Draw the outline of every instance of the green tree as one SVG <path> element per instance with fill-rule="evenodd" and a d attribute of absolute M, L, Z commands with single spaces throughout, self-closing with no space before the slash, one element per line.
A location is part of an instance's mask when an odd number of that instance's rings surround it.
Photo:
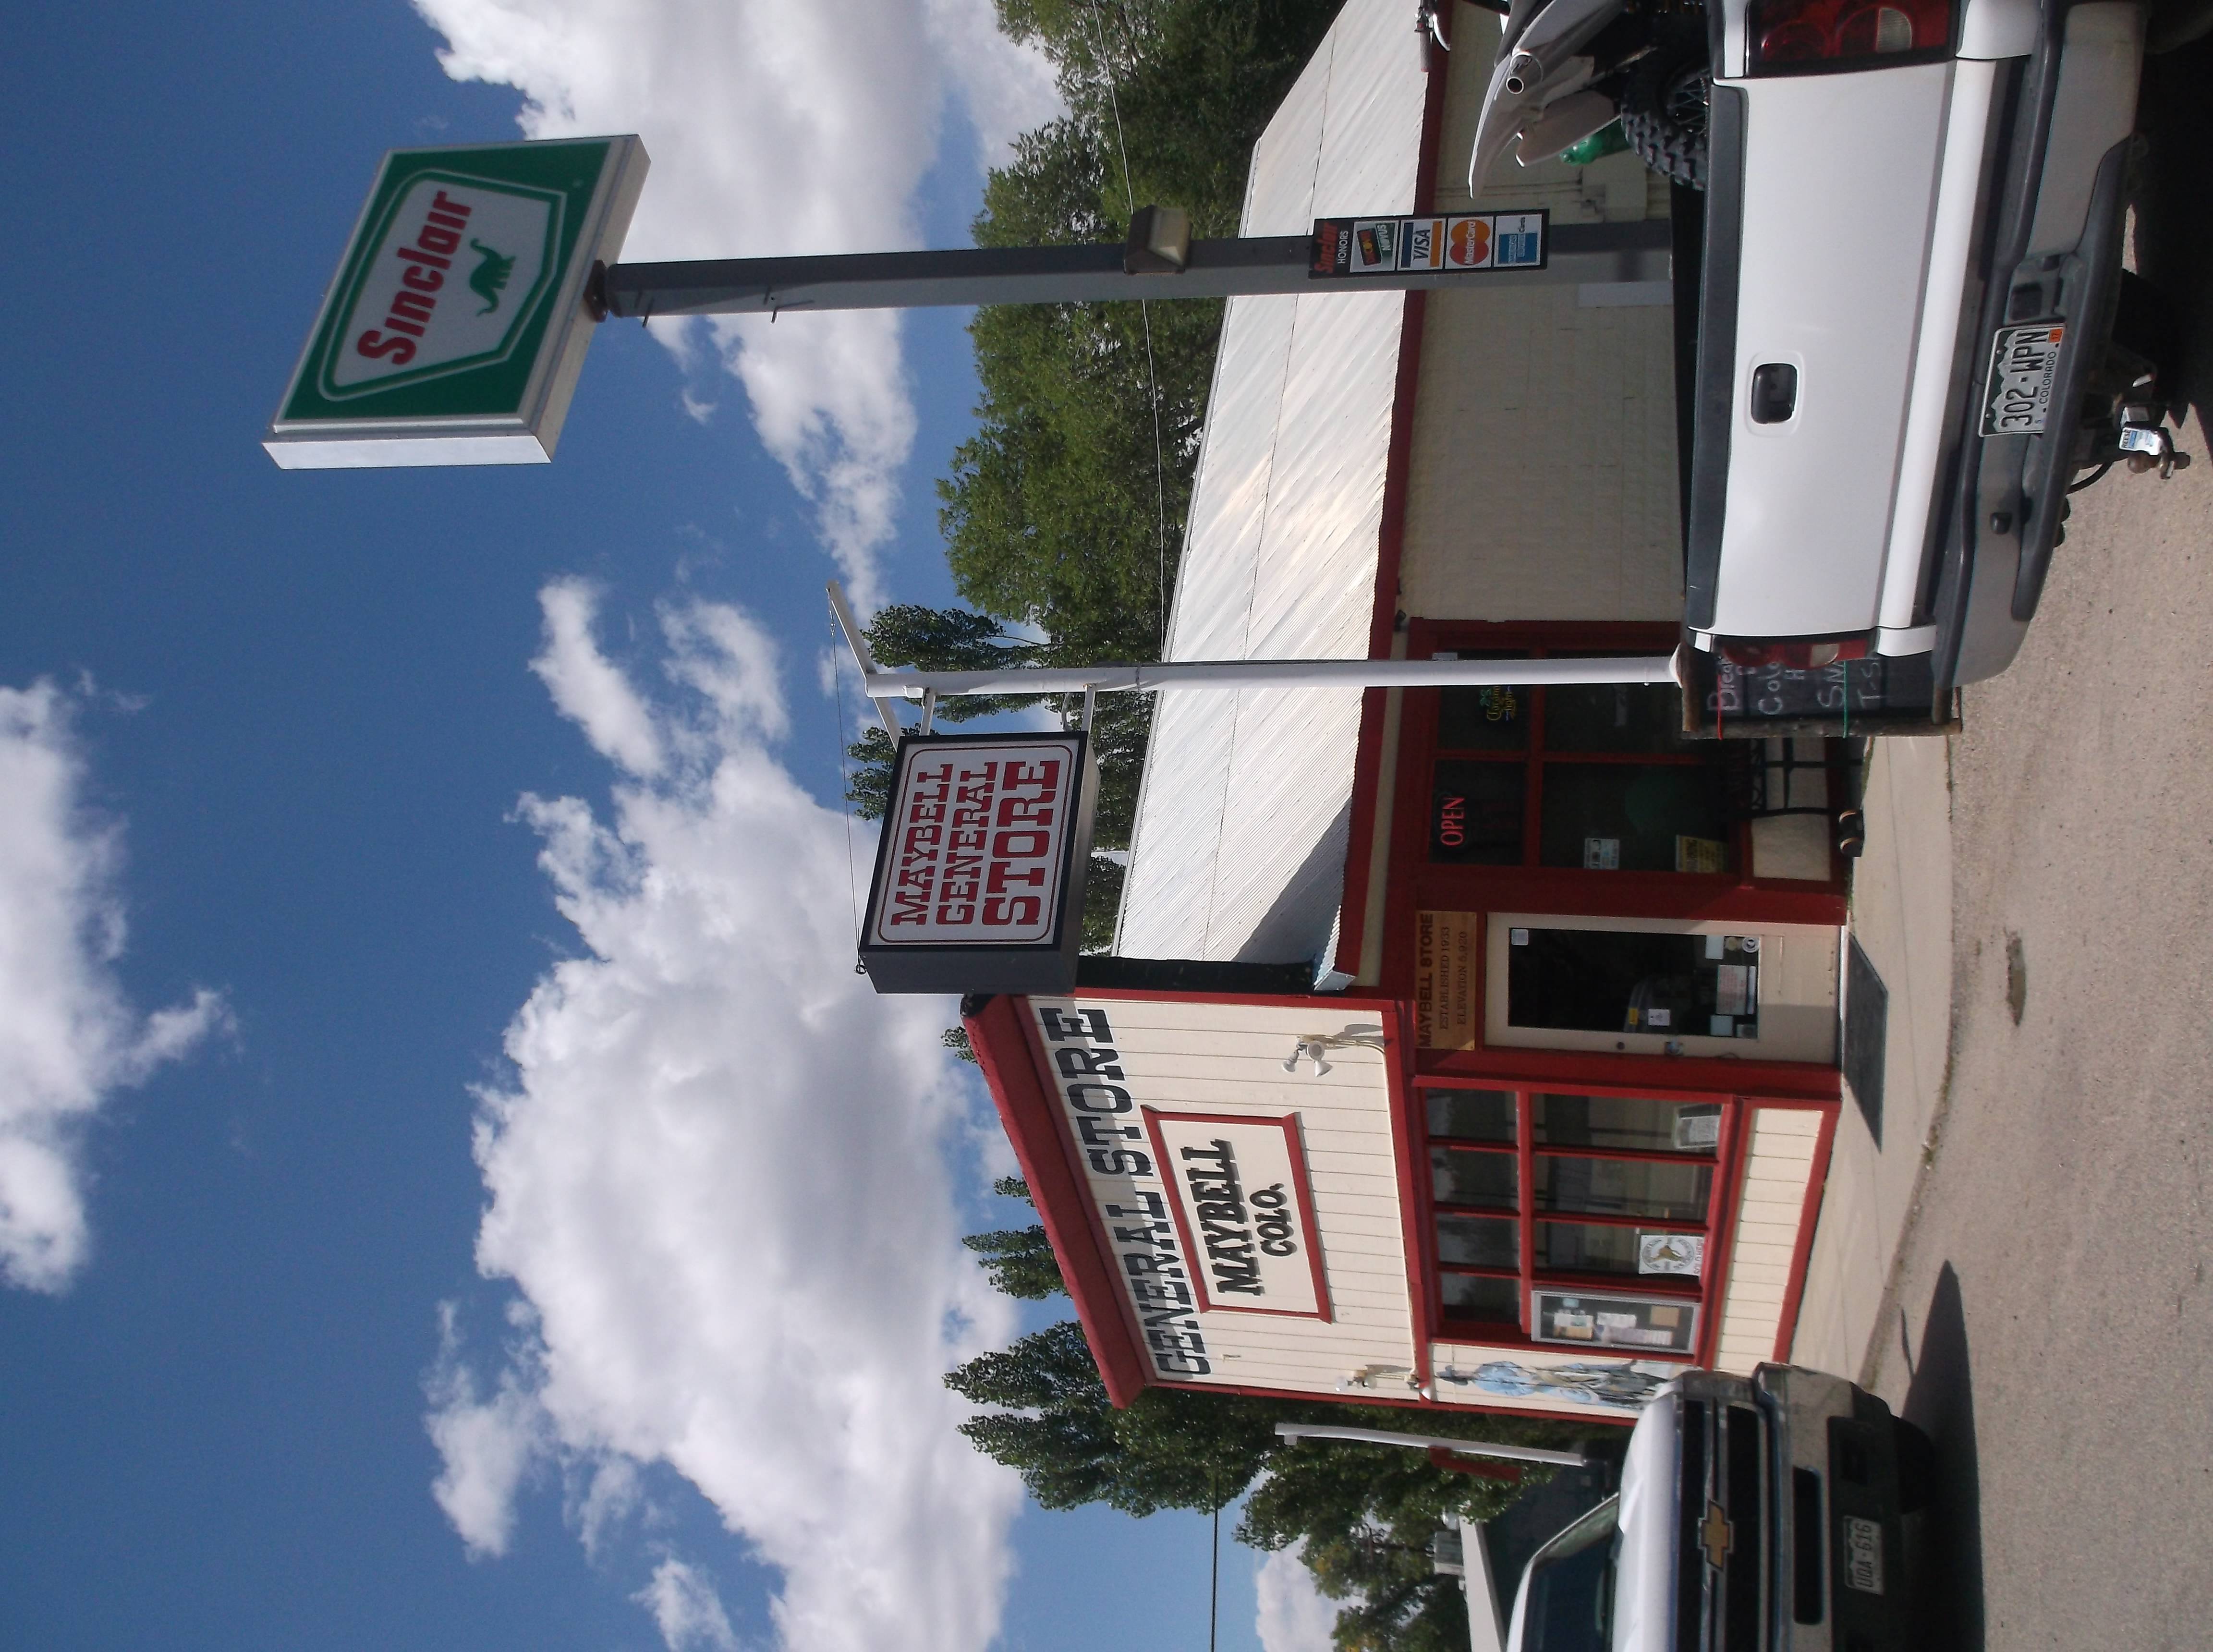
<path fill-rule="evenodd" d="M 963 1244 L 983 1257 L 985 1268 L 996 1288 L 1016 1299 L 1039 1301 L 1066 1293 L 1066 1286 L 1043 1225 L 1035 1222 L 1024 1228 L 1001 1230 L 966 1236 Z M 1030 1200 L 1027 1185 L 1019 1178 L 1007 1177 L 994 1182 L 994 1191 L 1002 1196 Z"/>

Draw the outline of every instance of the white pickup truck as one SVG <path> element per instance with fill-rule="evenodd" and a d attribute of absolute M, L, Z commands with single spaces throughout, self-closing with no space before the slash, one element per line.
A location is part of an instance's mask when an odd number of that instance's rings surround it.
<path fill-rule="evenodd" d="M 1505 1652 L 1902 1652 L 1908 1643 L 1904 1516 L 1926 1503 L 1934 1470 L 1928 1441 L 1877 1399 L 1843 1379 L 1798 1368 L 1765 1365 L 1750 1379 L 1693 1371 L 1668 1384 L 1648 1404 L 1631 1436 L 1619 1493 L 1543 1545 L 1530 1560 L 1512 1606 Z"/>
<path fill-rule="evenodd" d="M 2121 272 L 2124 213 L 2147 29 L 2159 21 L 2149 0 L 1512 0 L 1471 158 L 1470 191 L 1478 195 L 1510 155 L 1533 164 L 1619 118 L 1630 146 L 1680 185 L 1679 211 L 1703 212 L 1703 236 L 1679 243 L 1678 314 L 1696 314 L 1693 450 L 1688 479 L 1685 625 L 1694 646 L 1746 666 L 1816 667 L 1875 655 L 1923 664 L 1940 696 L 2009 665 L 2035 611 L 2077 472 L 2116 463 L 2168 472 L 2181 463 L 2163 426 L 2173 393 L 2154 356 L 2159 297 Z"/>

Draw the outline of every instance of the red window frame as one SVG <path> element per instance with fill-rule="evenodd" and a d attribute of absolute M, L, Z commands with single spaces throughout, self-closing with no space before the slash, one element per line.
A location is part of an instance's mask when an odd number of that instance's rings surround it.
<path fill-rule="evenodd" d="M 1432 874 L 1505 874 L 1525 869 L 1594 878 L 1649 877 L 1699 880 L 1712 885 L 1732 886 L 1748 881 L 1751 848 L 1748 820 L 1728 821 L 1725 840 L 1733 869 L 1716 873 L 1681 872 L 1672 869 L 1626 873 L 1567 865 L 1546 866 L 1542 863 L 1545 784 L 1548 767 L 1557 765 L 1716 769 L 1735 753 L 1719 741 L 1706 742 L 1706 749 L 1650 752 L 1552 751 L 1545 743 L 1549 690 L 1541 686 L 1527 689 L 1527 715 L 1523 743 L 1519 748 L 1463 748 L 1443 745 L 1442 690 L 1423 692 L 1419 728 L 1405 731 L 1415 737 L 1402 748 L 1417 754 L 1411 799 L 1422 823 L 1417 850 L 1425 870 Z M 1437 765 L 1445 761 L 1519 766 L 1524 777 L 1519 863 L 1457 863 L 1431 859 L 1431 819 Z M 1466 626 L 1441 627 L 1417 640 L 1429 644 L 1417 658 L 1443 652 L 1509 654 L 1537 660 L 1564 655 L 1586 655 L 1615 647 L 1656 651 L 1673 645 L 1673 636 L 1663 628 L 1616 626 L 1598 628 L 1550 625 L 1498 627 L 1497 634 L 1470 635 Z"/>
<path fill-rule="evenodd" d="M 1529 1325 L 1533 1292 L 1539 1288 L 1580 1289 L 1596 1295 L 1680 1299 L 1698 1308 L 1698 1326 L 1691 1352 L 1591 1346 L 1595 1354 L 1691 1363 L 1710 1362 L 1718 1338 L 1720 1311 L 1735 1220 L 1743 1124 L 1750 1111 L 1744 1097 L 1685 1090 L 1424 1074 L 1411 1080 L 1412 1118 L 1417 1127 L 1414 1162 L 1427 1321 L 1430 1338 L 1449 1343 L 1565 1351 L 1577 1344 L 1534 1338 Z M 1704 1165 L 1712 1170 L 1703 1220 L 1537 1210 L 1533 1195 L 1538 1158 L 1605 1159 Z M 1624 1096 L 1721 1108 L 1717 1143 L 1710 1155 L 1654 1149 L 1538 1144 L 1533 1138 L 1533 1100 L 1539 1094 Z M 1437 1199 L 1430 1156 L 1434 1145 L 1456 1151 L 1512 1156 L 1515 1161 L 1516 1268 L 1504 1269 L 1441 1261 L 1437 1253 L 1437 1218 L 1454 1215 L 1505 1220 L 1509 1212 Z M 1706 1241 L 1699 1277 L 1604 1274 L 1541 1268 L 1537 1265 L 1536 1224 L 1544 1220 L 1701 1234 Z M 1515 1139 L 1511 1145 L 1430 1136 L 1428 1093 L 1454 1089 L 1509 1094 L 1514 1100 Z M 1448 1275 L 1512 1279 L 1517 1286 L 1517 1325 L 1451 1317 L 1443 1305 L 1443 1282 Z"/>

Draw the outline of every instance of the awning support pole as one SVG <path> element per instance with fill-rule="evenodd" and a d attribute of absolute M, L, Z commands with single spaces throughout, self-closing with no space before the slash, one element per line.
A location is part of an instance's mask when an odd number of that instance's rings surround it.
<path fill-rule="evenodd" d="M 907 696 L 884 696 L 866 686 L 881 674 L 839 582 L 828 581 L 827 589 L 832 612 L 863 678 L 864 689 L 895 746 L 904 732 L 892 705 L 892 698 Z"/>
<path fill-rule="evenodd" d="M 1340 1440 L 1424 1450 L 1442 1449 L 1466 1455 L 1567 1466 L 1588 1466 L 1589 1460 L 1583 1454 L 1470 1441 L 1444 1436 L 1417 1436 L 1352 1426 L 1279 1423 L 1274 1431 L 1287 1442 L 1305 1439 Z"/>
<path fill-rule="evenodd" d="M 1257 686 L 1354 689 L 1465 686 L 1545 686 L 1680 684 L 1675 655 L 1590 658 L 1390 660 L 1387 659 L 1246 660 L 1102 664 L 1066 668 L 1026 668 L 974 672 L 887 672 L 864 668 L 866 692 L 881 704 L 894 698 L 917 699 L 923 696 L 1084 694 L 1178 689 L 1233 690 Z"/>

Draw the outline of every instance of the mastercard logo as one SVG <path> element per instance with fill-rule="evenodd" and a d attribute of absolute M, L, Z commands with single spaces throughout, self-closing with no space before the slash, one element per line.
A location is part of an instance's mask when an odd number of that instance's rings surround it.
<path fill-rule="evenodd" d="M 1480 218 L 1463 218 L 1453 223 L 1448 238 L 1448 258 L 1453 265 L 1467 266 L 1478 265 L 1488 261 L 1491 235 L 1489 222 Z"/>

